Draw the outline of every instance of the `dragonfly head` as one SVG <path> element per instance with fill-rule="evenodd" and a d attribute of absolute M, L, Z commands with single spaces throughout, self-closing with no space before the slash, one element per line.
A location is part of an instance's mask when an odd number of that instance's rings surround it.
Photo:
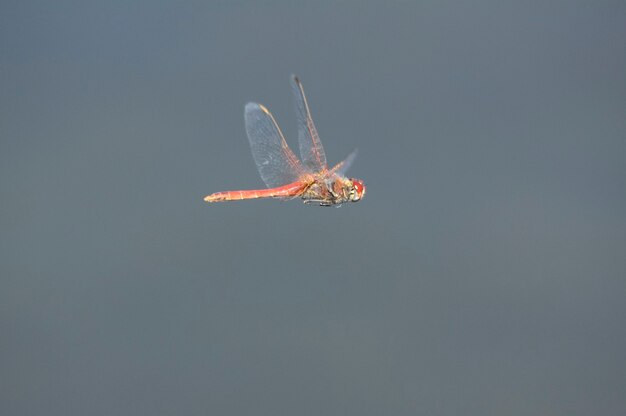
<path fill-rule="evenodd" d="M 352 182 L 352 186 L 350 190 L 349 197 L 351 202 L 356 202 L 360 200 L 365 195 L 366 191 L 366 187 L 361 180 L 352 178 L 350 178 L 350 182 Z"/>

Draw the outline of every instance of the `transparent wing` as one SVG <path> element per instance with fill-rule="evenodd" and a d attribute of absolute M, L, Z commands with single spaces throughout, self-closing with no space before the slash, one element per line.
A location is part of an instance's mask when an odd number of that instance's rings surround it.
<path fill-rule="evenodd" d="M 341 162 L 334 166 L 331 170 L 332 172 L 337 174 L 341 176 L 345 176 L 348 170 L 351 166 L 356 158 L 359 150 L 355 149 Z"/>
<path fill-rule="evenodd" d="M 294 182 L 306 172 L 301 163 L 287 144 L 279 127 L 271 113 L 262 105 L 255 103 L 248 103 L 245 107 L 245 125 L 252 153 L 260 175 L 265 184 L 270 188 Z"/>
<path fill-rule="evenodd" d="M 325 153 L 312 119 L 310 111 L 301 82 L 296 75 L 292 75 L 291 81 L 292 89 L 295 98 L 298 129 L 298 135 L 301 159 L 304 165 L 313 171 L 318 172 L 323 171 L 327 169 L 327 165 Z"/>

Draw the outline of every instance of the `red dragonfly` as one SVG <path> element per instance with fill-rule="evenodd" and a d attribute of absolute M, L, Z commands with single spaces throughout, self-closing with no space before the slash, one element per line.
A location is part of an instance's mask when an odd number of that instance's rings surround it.
<path fill-rule="evenodd" d="M 306 203 L 317 203 L 322 206 L 340 205 L 346 202 L 358 202 L 365 194 L 366 188 L 361 180 L 344 177 L 345 173 L 356 157 L 356 151 L 352 152 L 346 159 L 329 169 L 327 165 L 325 153 L 314 124 L 301 82 L 296 76 L 291 76 L 291 85 L 295 97 L 298 129 L 298 136 L 301 159 L 298 159 L 288 145 L 275 119 L 265 106 L 257 103 L 248 103 L 245 107 L 245 126 L 253 156 L 260 175 L 268 189 L 227 191 L 214 193 L 205 197 L 205 201 L 212 202 L 264 198 L 292 199 L 299 197 Z"/>

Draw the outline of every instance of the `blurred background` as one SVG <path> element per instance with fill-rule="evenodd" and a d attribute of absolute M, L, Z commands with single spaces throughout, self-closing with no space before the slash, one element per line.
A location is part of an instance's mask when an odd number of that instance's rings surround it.
<path fill-rule="evenodd" d="M 281 415 L 528 415 L 626 415 L 626 54 L 626 3 L 619 1 L 428 1 L 408 2 L 318 2 L 297 5 L 289 1 L 77 2 L 3 1 L 0 12 L 0 413 L 8 415 Z M 297 150 L 295 117 L 289 83 L 291 72 L 301 76 L 330 164 L 338 162 L 357 146 L 361 154 L 349 174 L 364 180 L 369 189 L 364 201 L 334 209 L 273 200 L 209 205 L 201 199 L 214 191 L 263 187 L 244 136 L 243 107 L 248 100 L 263 103 L 274 113 L 293 148 Z"/>

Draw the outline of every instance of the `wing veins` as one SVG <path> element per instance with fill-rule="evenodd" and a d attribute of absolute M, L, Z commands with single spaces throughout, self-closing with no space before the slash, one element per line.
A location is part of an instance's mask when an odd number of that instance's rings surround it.
<path fill-rule="evenodd" d="M 262 104 L 258 104 L 259 107 L 271 120 L 280 137 L 282 149 L 289 163 L 293 169 L 302 173 L 303 169 L 299 159 L 295 155 L 288 145 L 282 131 L 279 126 L 271 112 Z"/>
<path fill-rule="evenodd" d="M 253 157 L 260 175 L 267 187 L 271 188 L 280 186 L 297 181 L 305 175 L 308 171 L 289 147 L 277 122 L 267 108 L 257 103 L 248 103 L 245 108 L 246 131 L 249 141 Z"/>
<path fill-rule="evenodd" d="M 302 161 L 306 164 L 312 163 L 317 170 L 327 170 L 326 159 L 325 153 L 311 115 L 310 108 L 304 90 L 303 86 L 299 78 L 295 74 L 292 78 L 293 83 L 297 90 L 295 95 L 296 97 L 296 105 L 298 112 L 304 112 L 299 115 L 305 119 L 300 121 L 305 125 L 300 127 L 306 128 L 306 132 L 299 132 L 300 149 Z"/>

